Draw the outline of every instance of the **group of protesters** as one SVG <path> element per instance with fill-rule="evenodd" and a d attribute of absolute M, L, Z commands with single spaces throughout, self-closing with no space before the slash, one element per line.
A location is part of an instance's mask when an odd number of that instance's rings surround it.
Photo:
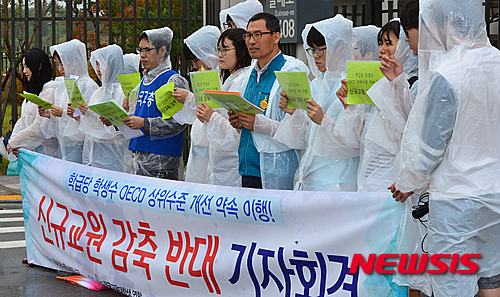
<path fill-rule="evenodd" d="M 76 39 L 50 47 L 52 61 L 59 74 L 54 80 L 49 56 L 39 49 L 30 49 L 23 57 L 23 68 L 26 90 L 53 104 L 51 109 L 45 110 L 28 101 L 23 102 L 22 113 L 8 144 L 9 152 L 22 148 L 85 165 L 146 176 L 176 180 L 184 167 L 182 158 L 184 130 L 191 124 L 189 156 L 184 181 L 226 186 L 303 191 L 343 191 L 378 192 L 390 190 L 397 201 L 406 202 L 405 220 L 400 227 L 399 246 L 414 254 L 420 241 L 419 227 L 409 214 L 422 196 L 430 196 L 426 246 L 430 254 L 482 254 L 476 275 L 450 274 L 395 279 L 399 284 L 427 292 L 430 287 L 435 296 L 475 296 L 500 296 L 500 134 L 497 130 L 500 120 L 500 52 L 489 44 L 481 0 L 410 0 L 400 10 L 400 19 L 391 20 L 381 28 L 373 26 L 353 27 L 353 23 L 340 15 L 306 25 L 301 35 L 309 67 L 303 62 L 280 52 L 280 26 L 277 17 L 264 12 L 259 0 L 248 0 L 220 12 L 221 29 L 214 26 L 204 26 L 183 40 L 183 56 L 192 63 L 192 71 L 218 71 L 222 90 L 238 92 L 242 97 L 264 110 L 263 114 L 253 115 L 229 111 L 223 108 L 213 109 L 205 103 L 198 105 L 187 79 L 173 70 L 170 61 L 173 33 L 169 27 L 143 31 L 139 37 L 137 54 L 124 54 L 119 46 L 110 45 L 91 52 L 90 62 L 102 85 L 98 85 L 88 74 L 86 46 Z M 347 104 L 346 61 L 381 61 L 380 68 L 384 76 L 369 89 L 368 94 L 374 105 Z M 311 95 L 306 110 L 289 109 L 286 94 L 281 88 L 274 71 L 303 72 L 309 75 Z M 130 114 L 123 122 L 129 129 L 143 131 L 143 136 L 127 140 L 115 126 L 86 106 L 114 100 Z M 156 105 L 155 90 L 173 81 L 175 88 L 173 97 L 184 106 L 172 117 L 165 120 Z M 63 78 L 75 78 L 86 104 L 71 108 Z M 139 85 L 126 97 L 116 75 L 139 72 L 143 75 Z"/>

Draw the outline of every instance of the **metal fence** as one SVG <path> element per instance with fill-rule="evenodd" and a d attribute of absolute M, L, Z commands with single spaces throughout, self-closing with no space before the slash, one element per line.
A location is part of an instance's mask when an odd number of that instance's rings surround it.
<path fill-rule="evenodd" d="M 168 26 L 174 31 L 174 37 L 172 51 L 172 64 L 174 69 L 179 71 L 182 75 L 186 75 L 188 65 L 181 55 L 182 40 L 203 25 L 203 10 L 212 11 L 218 8 L 218 0 L 170 0 L 166 1 L 158 0 L 2 0 L 2 14 L 0 20 L 0 31 L 2 35 L 0 46 L 2 53 L 0 60 L 0 68 L 2 72 L 2 92 L 0 92 L 0 122 L 3 122 L 7 103 L 11 102 L 12 122 L 12 127 L 17 119 L 17 94 L 20 90 L 19 82 L 22 78 L 20 62 L 23 53 L 28 49 L 34 47 L 41 48 L 48 51 L 49 46 L 77 38 L 87 45 L 88 55 L 93 50 L 111 44 L 117 44 L 121 46 L 125 53 L 133 52 L 137 44 L 138 35 L 144 30 Z M 218 22 L 218 18 L 210 17 L 205 19 L 210 23 Z"/>

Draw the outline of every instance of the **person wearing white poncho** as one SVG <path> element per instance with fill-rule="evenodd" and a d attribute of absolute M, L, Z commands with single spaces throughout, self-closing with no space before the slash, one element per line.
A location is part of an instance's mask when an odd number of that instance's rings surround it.
<path fill-rule="evenodd" d="M 128 127 L 134 130 L 141 130 L 145 135 L 130 140 L 129 148 L 133 153 L 134 173 L 140 175 L 175 180 L 179 178 L 179 167 L 182 161 L 183 133 L 185 126 L 175 119 L 175 116 L 164 120 L 156 105 L 155 91 L 164 85 L 174 81 L 174 88 L 188 89 L 188 82 L 175 71 L 171 69 L 170 54 L 172 44 L 173 32 L 169 27 L 163 28 L 143 31 L 139 37 L 139 46 L 137 50 L 140 54 L 142 64 L 145 70 L 138 92 L 137 100 L 131 94 L 131 99 L 134 103 L 133 113 L 131 117 L 123 120 Z"/>
<path fill-rule="evenodd" d="M 56 138 L 46 139 L 44 134 L 47 134 L 50 120 L 39 115 L 39 110 L 37 105 L 25 99 L 22 104 L 21 116 L 15 125 L 7 147 L 10 152 L 13 149 L 22 148 L 32 150 L 49 156 L 58 157 L 58 143 Z M 54 94 L 55 90 L 62 82 L 60 79 L 52 80 L 52 67 L 48 56 L 44 51 L 35 48 L 26 52 L 23 58 L 23 72 L 26 78 L 26 90 L 30 93 L 36 94 L 41 98 L 50 103 L 54 103 Z"/>
<path fill-rule="evenodd" d="M 434 296 L 473 296 L 479 291 L 479 296 L 499 296 L 498 282 L 500 271 L 500 135 L 498 131 L 500 120 L 500 52 L 491 46 L 488 39 L 481 1 L 463 0 L 424 0 L 420 2 L 419 49 L 420 79 L 418 95 L 408 119 L 395 169 L 397 191 L 419 193 L 427 190 L 429 194 L 428 236 L 424 242 L 429 254 L 481 254 L 481 258 L 475 258 L 479 268 L 475 274 L 450 273 L 430 275 L 431 285 L 425 292 Z M 440 258 L 449 264 L 450 259 Z M 457 269 L 464 269 L 460 264 Z"/>
<path fill-rule="evenodd" d="M 307 24 L 302 33 L 302 37 L 304 44 L 304 49 L 316 56 L 308 55 L 308 62 L 312 71 L 316 77 L 311 84 L 312 101 L 310 100 L 313 105 L 319 104 L 322 110 L 328 110 L 328 115 L 335 120 L 343 109 L 343 105 L 338 99 L 335 94 L 341 84 L 341 79 L 345 78 L 346 60 L 354 60 L 351 37 L 352 27 L 352 22 L 339 15 L 335 17 L 312 24 Z M 299 167 L 295 175 L 294 190 L 317 191 L 357 191 L 356 182 L 359 159 L 356 157 L 357 151 L 353 154 L 353 158 L 334 160 L 313 155 L 312 149 L 316 134 L 320 126 L 307 117 L 306 113 L 301 110 L 295 110 L 292 114 L 288 113 L 280 124 L 274 139 L 283 143 L 292 148 L 305 150 L 300 162 Z M 320 58 L 326 54 L 326 64 L 320 69 L 314 57 Z M 316 34 L 318 41 L 314 40 L 313 34 Z M 320 49 L 324 55 L 320 56 Z"/>
<path fill-rule="evenodd" d="M 87 108 L 84 115 L 80 120 L 80 129 L 85 135 L 85 139 L 83 151 L 83 164 L 115 171 L 132 173 L 132 157 L 131 153 L 128 149 L 128 142 L 119 131 L 116 130 L 114 126 L 105 126 L 101 121 L 98 114 Z M 116 45 L 109 45 L 109 46 L 93 51 L 90 58 L 91 64 L 102 83 L 102 86 L 94 92 L 87 105 L 92 105 L 105 102 L 114 101 L 121 106 L 125 96 L 116 75 L 123 74 L 123 56 L 122 49 Z"/>
<path fill-rule="evenodd" d="M 72 109 L 68 107 L 69 99 L 65 84 L 61 84 L 55 91 L 54 98 L 54 105 L 52 109 L 51 124 L 46 138 L 57 136 L 62 159 L 78 163 L 82 163 L 82 153 L 85 134 L 79 130 L 80 121 L 79 117 L 73 118 L 68 115 L 67 109 L 71 111 Z M 70 41 L 50 47 L 51 54 L 56 58 L 58 57 L 62 63 L 65 78 L 76 77 L 76 83 L 86 103 L 98 86 L 88 75 L 88 66 L 86 48 L 84 44 L 78 40 L 75 39 Z"/>
<path fill-rule="evenodd" d="M 193 93 L 179 90 L 174 96 L 175 98 L 179 92 L 184 93 L 185 98 L 183 109 L 178 113 L 177 117 L 181 122 L 193 125 L 191 131 L 191 143 L 189 157 L 186 172 L 185 181 L 208 184 L 210 176 L 208 167 L 209 159 L 209 143 L 206 131 L 206 125 L 196 118 L 196 114 L 198 107 Z M 220 30 L 214 26 L 204 26 L 192 34 L 184 40 L 186 51 L 190 51 L 190 57 L 185 57 L 190 60 L 198 60 L 202 63 L 204 70 L 218 71 L 218 60 L 216 50 L 217 44 L 220 34 Z"/>
<path fill-rule="evenodd" d="M 249 19 L 254 15 L 258 13 L 263 12 L 263 7 L 261 3 L 257 0 L 247 0 L 231 7 L 223 10 L 219 12 L 221 29 L 224 30 L 233 28 L 239 28 L 246 29 L 247 24 Z"/>
<path fill-rule="evenodd" d="M 403 113 L 391 113 L 391 109 L 379 108 L 375 106 L 362 105 L 354 106 L 349 104 L 336 121 L 330 118 L 325 117 L 319 130 L 314 150 L 316 154 L 334 159 L 343 156 L 347 151 L 351 152 L 355 149 L 359 149 L 360 161 L 358 172 L 358 191 L 367 192 L 387 191 L 388 187 L 393 183 L 393 171 L 394 161 L 399 151 L 399 147 L 403 131 L 397 129 L 402 125 L 403 129 L 406 118 Z M 413 54 L 408 44 L 404 39 L 405 34 L 398 21 L 391 21 L 383 27 L 379 35 L 379 56 L 395 53 L 395 59 L 402 64 L 407 77 L 415 77 L 418 70 L 417 56 Z M 406 115 L 411 109 L 412 101 L 408 102 L 399 102 L 401 110 L 406 111 Z"/>
<path fill-rule="evenodd" d="M 240 135 L 236 129 L 231 126 L 228 120 L 228 111 L 224 108 L 220 108 L 212 110 L 205 102 L 198 107 L 197 118 L 204 122 L 209 143 L 209 171 L 210 173 L 209 184 L 241 187 L 241 177 L 238 171 L 238 147 Z M 245 91 L 242 88 L 245 72 L 250 69 L 251 58 L 245 43 L 241 37 L 246 31 L 242 29 L 230 29 L 223 32 L 219 38 L 218 47 L 218 56 L 220 64 L 222 84 L 221 90 L 226 91 L 235 91 L 241 94 Z"/>

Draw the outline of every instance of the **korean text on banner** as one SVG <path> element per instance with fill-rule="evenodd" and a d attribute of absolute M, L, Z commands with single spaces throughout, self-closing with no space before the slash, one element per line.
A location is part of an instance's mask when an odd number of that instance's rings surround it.
<path fill-rule="evenodd" d="M 348 61 L 347 64 L 346 76 L 348 91 L 347 100 L 347 104 L 374 104 L 367 94 L 367 91 L 379 80 L 384 77 L 379 67 L 382 63 L 378 62 L 358 61 Z"/>
<path fill-rule="evenodd" d="M 191 72 L 190 76 L 192 87 L 193 92 L 195 96 L 197 105 L 199 105 L 204 101 L 211 109 L 222 108 L 219 104 L 212 100 L 207 96 L 203 94 L 203 91 L 208 90 L 212 90 L 221 91 L 219 76 L 218 71 L 200 71 L 198 72 Z"/>
<path fill-rule="evenodd" d="M 276 76 L 279 82 L 282 89 L 285 93 L 288 100 L 287 104 L 289 109 L 298 108 L 298 109 L 307 110 L 307 100 L 311 98 L 310 88 L 309 81 L 305 72 L 287 72 L 275 71 Z"/>
<path fill-rule="evenodd" d="M 86 105 L 86 103 L 76 83 L 76 79 L 72 78 L 65 78 L 65 82 L 66 88 L 71 106 L 72 108 L 76 108 L 79 106 L 78 103 L 82 103 L 82 104 Z"/>
<path fill-rule="evenodd" d="M 52 104 L 44 100 L 38 96 L 37 95 L 26 92 L 22 93 L 24 94 L 18 93 L 18 95 L 37 105 L 41 107 L 45 110 L 51 109 L 52 105 Z"/>
<path fill-rule="evenodd" d="M 354 253 L 363 255 L 395 253 L 395 238 L 405 205 L 394 201 L 389 193 L 306 192 L 246 189 L 180 182 L 133 175 L 91 167 L 41 155 L 30 151 L 20 150 L 19 157 L 21 165 L 20 175 L 25 223 L 26 248 L 29 262 L 40 266 L 81 274 L 129 296 L 314 296 L 383 296 L 404 296 L 392 291 L 397 287 L 389 278 L 378 274 L 366 274 L 360 269 L 355 273 L 349 274 Z"/>
<path fill-rule="evenodd" d="M 155 91 L 155 98 L 157 107 L 162 114 L 162 119 L 168 119 L 175 115 L 179 111 L 183 108 L 184 104 L 178 102 L 172 95 L 174 91 L 174 82 L 170 82 L 162 87 Z"/>
<path fill-rule="evenodd" d="M 212 91 L 208 90 L 203 92 L 206 95 L 215 101 L 223 107 L 236 113 L 255 114 L 259 114 L 265 111 L 256 106 L 245 99 L 237 92 L 219 91 Z"/>
<path fill-rule="evenodd" d="M 129 99 L 129 96 L 131 92 L 141 81 L 141 77 L 139 73 L 131 73 L 127 74 L 117 75 L 117 77 L 119 81 L 123 91 L 127 99 Z"/>

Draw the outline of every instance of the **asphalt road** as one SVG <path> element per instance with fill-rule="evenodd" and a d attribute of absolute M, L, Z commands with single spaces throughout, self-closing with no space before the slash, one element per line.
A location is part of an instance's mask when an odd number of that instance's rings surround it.
<path fill-rule="evenodd" d="M 56 276 L 64 276 L 73 275 L 68 273 L 40 267 L 22 264 L 22 259 L 26 257 L 26 253 L 22 210 L 21 203 L 0 203 L 0 297 L 7 296 L 80 296 L 125 296 L 113 290 L 93 291 L 68 282 L 56 279 Z"/>

